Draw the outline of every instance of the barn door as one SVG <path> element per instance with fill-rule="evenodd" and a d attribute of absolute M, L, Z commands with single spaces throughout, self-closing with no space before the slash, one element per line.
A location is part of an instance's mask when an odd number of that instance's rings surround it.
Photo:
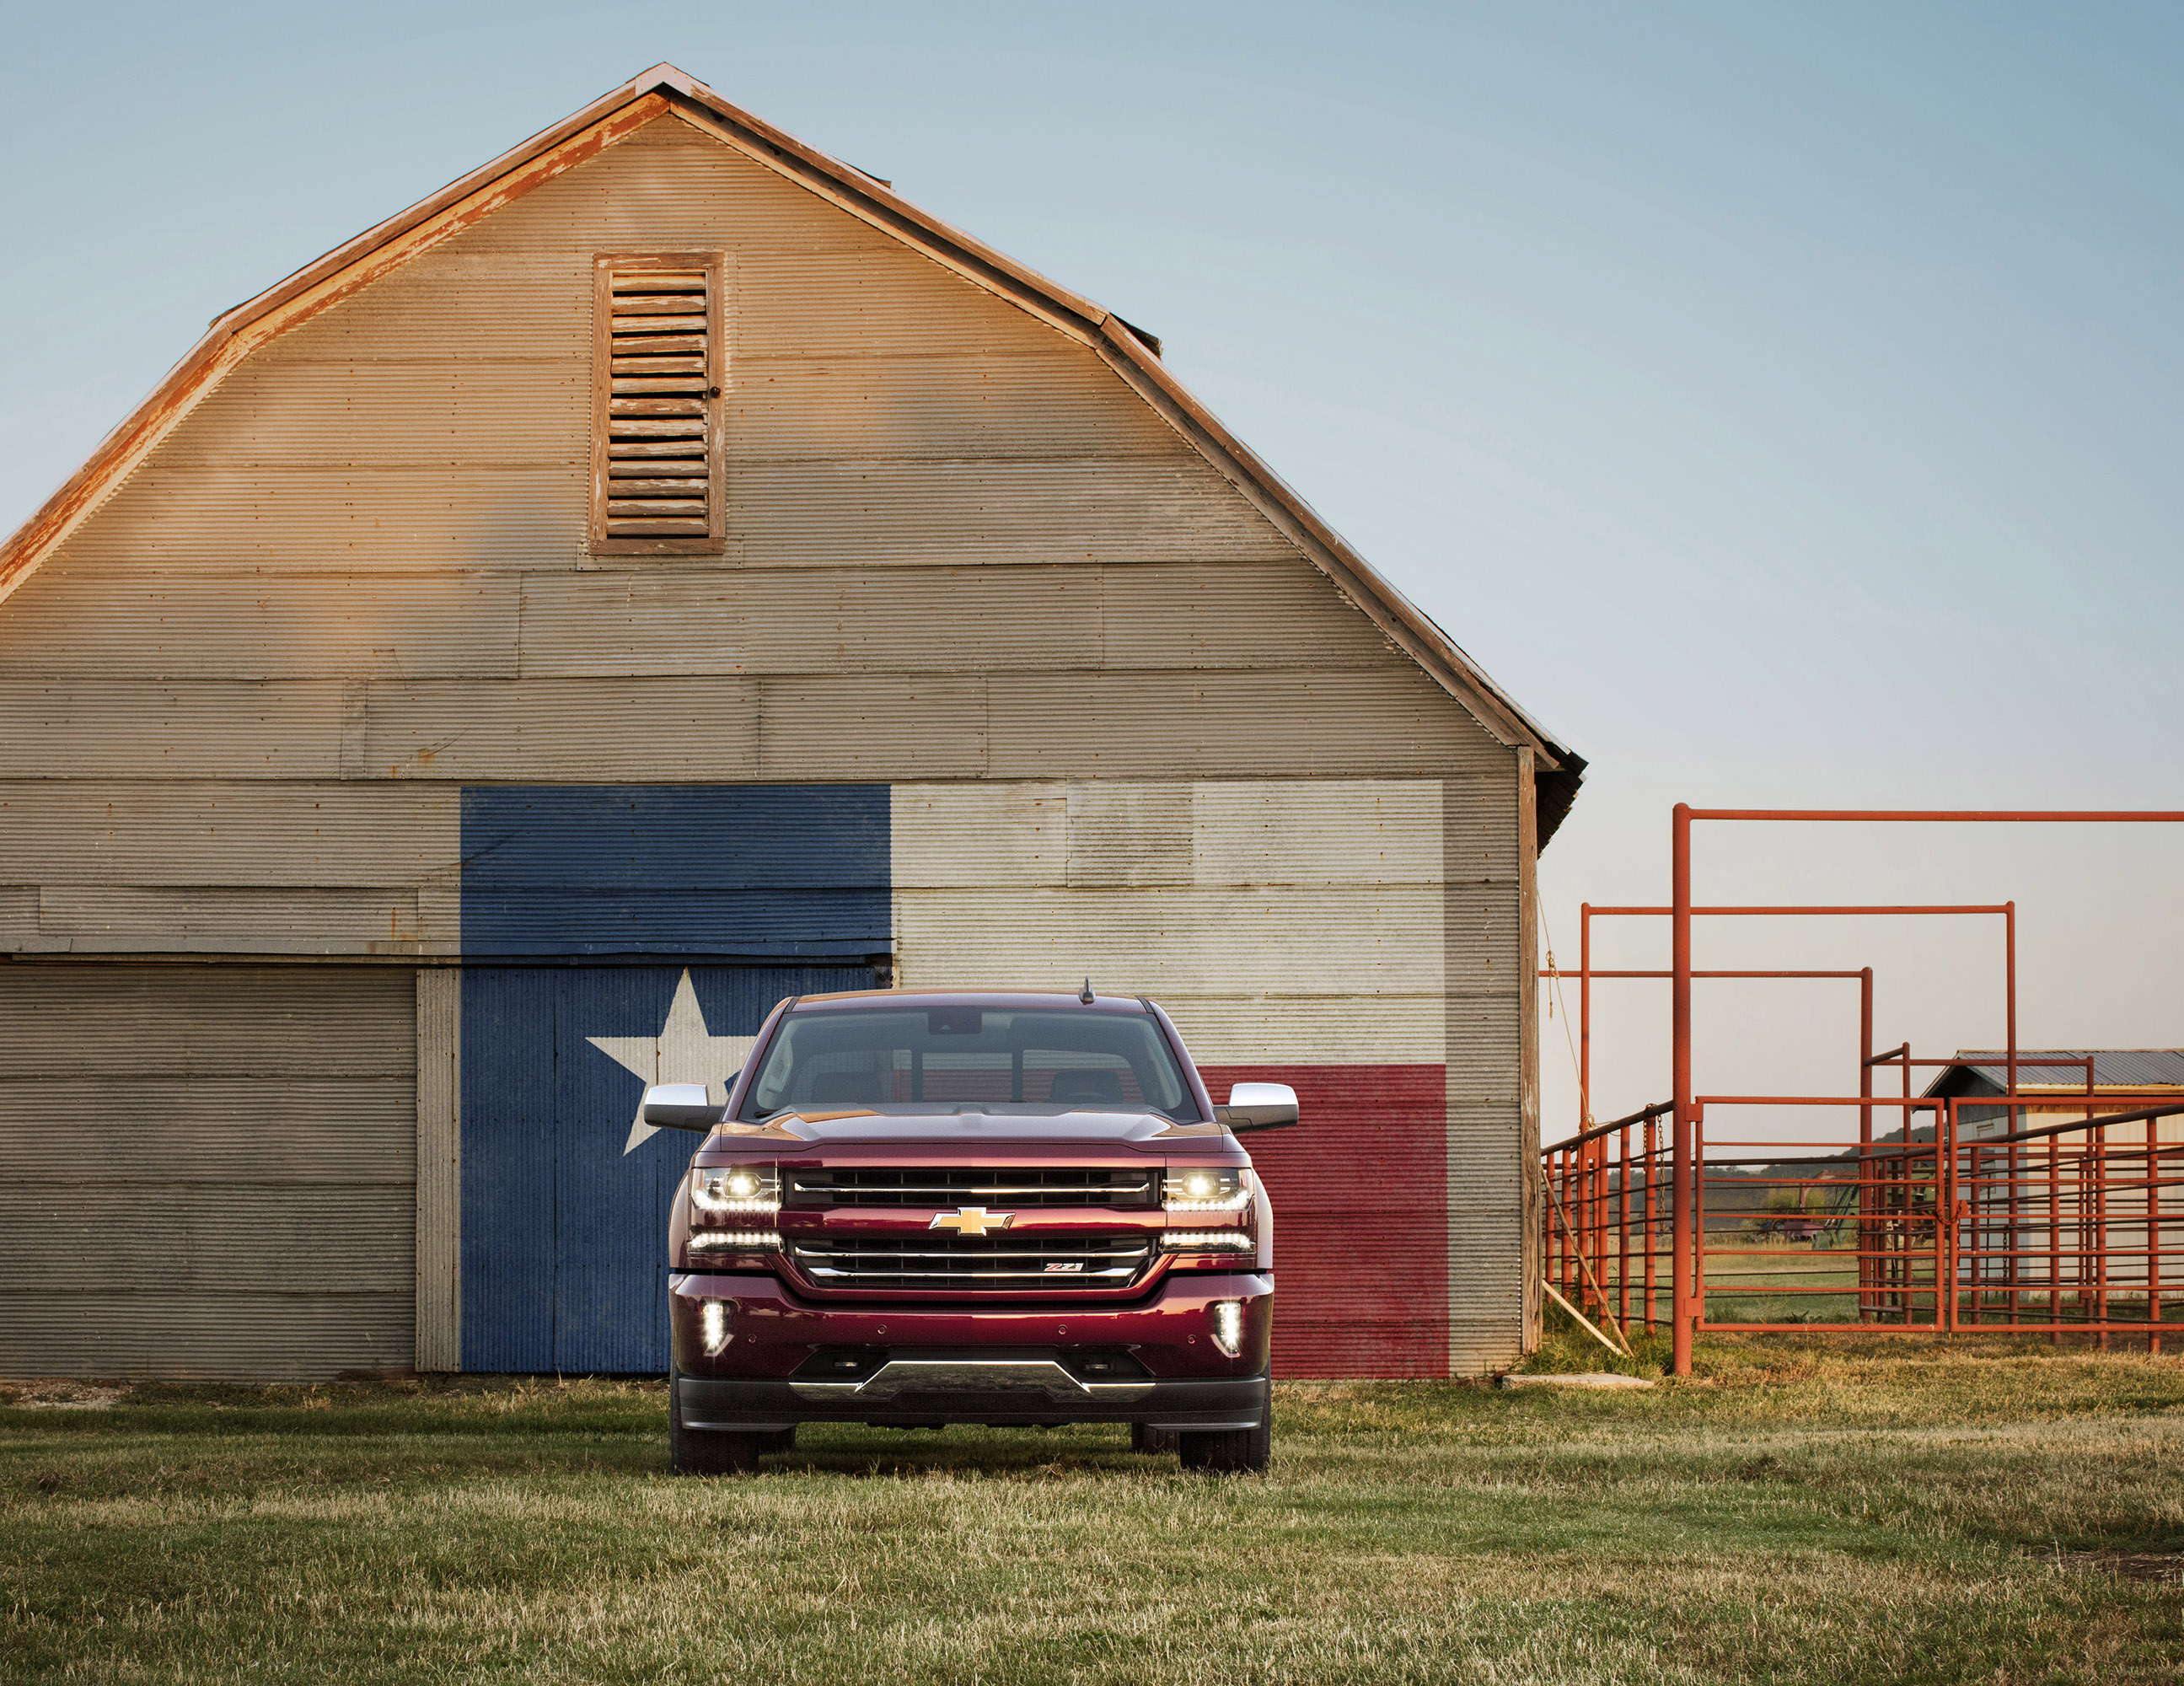
<path fill-rule="evenodd" d="M 867 966 L 677 965 L 465 967 L 461 1007 L 461 1354 L 465 1371 L 660 1372 L 667 1369 L 665 1231 L 671 1198 L 699 1138 L 684 1131 L 648 1132 L 636 1117 L 648 1081 L 705 1081 L 718 1099 L 768 1011 L 784 997 L 875 986 L 877 974 Z"/>

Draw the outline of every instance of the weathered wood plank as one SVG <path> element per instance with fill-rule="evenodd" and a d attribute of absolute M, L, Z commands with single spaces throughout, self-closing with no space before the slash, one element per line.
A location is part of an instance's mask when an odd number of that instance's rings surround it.
<path fill-rule="evenodd" d="M 989 680 L 989 764 L 995 778 L 1156 778 L 1184 776 L 1389 776 L 1490 771 L 1509 755 L 1414 667 L 1390 670 L 1051 673 L 995 672 Z"/>
<path fill-rule="evenodd" d="M 149 889 L 48 883 L 40 889 L 38 950 L 44 952 L 142 954 L 209 952 L 267 954 L 348 954 L 416 952 L 425 941 L 415 894 L 407 890 L 246 889 L 222 888 Z M 451 945 L 460 935 L 451 931 L 442 934 Z"/>
<path fill-rule="evenodd" d="M 131 777 L 329 779 L 340 775 L 346 687 L 341 680 L 149 682 L 109 674 L 88 678 L 0 679 L 0 779 Z"/>
<path fill-rule="evenodd" d="M 847 683 L 840 677 L 770 677 L 759 682 L 759 777 L 766 781 L 861 780 L 887 782 L 905 778 L 978 777 L 985 771 L 985 681 L 980 677 L 865 673 Z"/>
<path fill-rule="evenodd" d="M 744 463 L 811 459 L 961 460 L 993 456 L 1078 460 L 1148 455 L 1184 465 L 1197 461 L 1190 447 L 1105 365 L 1082 350 L 1061 344 L 1044 355 L 933 355 L 833 359 L 739 356 L 727 394 L 727 420 L 731 459 Z"/>
<path fill-rule="evenodd" d="M 0 618 L 0 666 L 13 679 L 42 675 L 127 674 L 134 678 L 321 679 L 379 675 L 515 676 L 520 588 L 517 578 L 465 572 L 432 574 L 208 575 L 180 581 L 109 576 L 86 572 L 41 572 L 8 599 Z"/>
<path fill-rule="evenodd" d="M 1131 992 L 1212 995 L 1234 991 L 1239 954 L 1246 955 L 1254 991 L 1357 996 L 1440 994 L 1447 967 L 1440 933 L 1440 896 L 1432 890 L 1396 886 L 1379 889 L 917 890 L 897 890 L 900 963 L 906 980 L 944 965 L 952 975 L 994 985 L 1046 988 L 1092 974 Z"/>
<path fill-rule="evenodd" d="M 363 771 L 373 776 L 455 781 L 626 782 L 736 782 L 760 777 L 758 688 L 755 680 L 705 675 L 692 678 L 535 679 L 521 681 L 376 681 L 368 687 Z"/>
<path fill-rule="evenodd" d="M 454 786 L 433 784 L 86 780 L 0 782 L 0 883 L 73 885 L 275 887 L 373 890 L 451 879 L 460 861 L 460 792 Z"/>
<path fill-rule="evenodd" d="M 47 1077 L 120 1079 L 413 1080 L 415 1069 L 414 987 L 408 968 L 379 967 L 90 963 L 58 962 L 0 967 L 0 1082 Z"/>
<path fill-rule="evenodd" d="M 461 1366 L 460 1309 L 461 1131 L 460 1126 L 460 973 L 451 968 L 421 968 L 416 974 L 415 1191 L 415 1365 L 421 1371 L 451 1371 Z"/>

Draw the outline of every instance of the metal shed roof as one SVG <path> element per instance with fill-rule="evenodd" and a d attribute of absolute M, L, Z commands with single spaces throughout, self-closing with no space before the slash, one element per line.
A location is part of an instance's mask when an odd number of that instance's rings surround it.
<path fill-rule="evenodd" d="M 2053 1059 L 2081 1062 L 2090 1056 L 2093 1060 L 2096 1088 L 2184 1087 L 2184 1049 L 2097 1050 L 2020 1049 L 2017 1053 L 2019 1091 L 2034 1088 L 2077 1089 L 2083 1085 L 2083 1066 L 2039 1066 L 2030 1062 Z M 2008 1078 L 2006 1050 L 1958 1050 L 1957 1058 L 1976 1064 L 1946 1070 L 1924 1091 L 1929 1094 L 1964 1093 L 1977 1081 L 2002 1092 Z"/>

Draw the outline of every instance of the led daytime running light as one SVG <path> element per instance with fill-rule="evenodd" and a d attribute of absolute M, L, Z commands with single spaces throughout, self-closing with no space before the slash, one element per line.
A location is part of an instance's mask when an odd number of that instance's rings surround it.
<path fill-rule="evenodd" d="M 1163 1236 L 1163 1247 L 1171 1251 L 1249 1252 L 1254 1248 L 1252 1237 L 1240 1231 L 1174 1231 Z"/>
<path fill-rule="evenodd" d="M 733 1309 L 730 1302 L 719 1299 L 708 1299 L 701 1302 L 699 1316 L 700 1342 L 703 1352 L 708 1357 L 718 1356 L 733 1339 L 732 1317 Z"/>
<path fill-rule="evenodd" d="M 698 1231 L 691 1233 L 688 1244 L 692 1250 L 736 1250 L 778 1252 L 783 1248 L 782 1236 L 773 1231 Z"/>
<path fill-rule="evenodd" d="M 1217 1348 L 1226 1356 L 1235 1358 L 1240 1354 L 1245 1329 L 1245 1307 L 1240 1301 L 1222 1301 L 1212 1306 L 1212 1338 Z"/>

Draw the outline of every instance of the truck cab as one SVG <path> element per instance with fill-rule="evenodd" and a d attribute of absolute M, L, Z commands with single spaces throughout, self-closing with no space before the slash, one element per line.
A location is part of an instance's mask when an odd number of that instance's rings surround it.
<path fill-rule="evenodd" d="M 648 1090 L 644 1122 L 705 1134 L 676 1194 L 671 1220 L 671 1449 L 678 1472 L 748 1472 L 805 1422 L 854 1421 L 883 1426 L 1128 1422 L 1139 1449 L 1175 1449 L 1186 1468 L 1263 1470 L 1271 1454 L 1268 1353 L 1273 1302 L 1272 1211 L 1238 1133 L 1297 1122 L 1295 1091 L 1277 1084 L 1241 1084 L 1217 1105 L 1167 1014 L 1144 997 L 1097 995 L 1088 982 L 1079 992 L 896 989 L 792 999 L 774 1008 L 720 1106 L 695 1085 Z"/>

